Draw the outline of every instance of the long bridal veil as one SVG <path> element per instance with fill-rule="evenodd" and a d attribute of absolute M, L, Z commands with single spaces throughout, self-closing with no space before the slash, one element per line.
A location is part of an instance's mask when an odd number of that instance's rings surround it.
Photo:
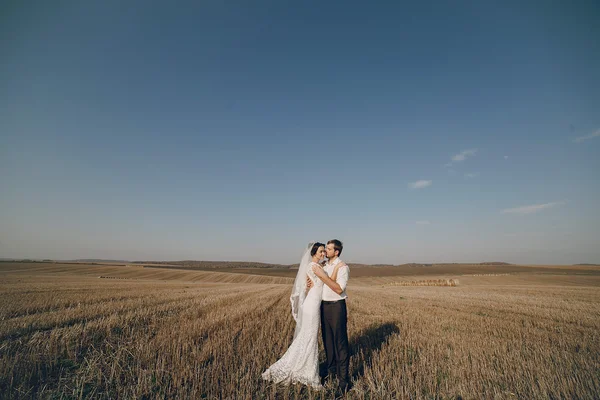
<path fill-rule="evenodd" d="M 311 241 L 308 245 L 303 254 L 299 265 L 298 272 L 295 279 L 290 300 L 291 301 L 292 315 L 296 323 L 296 327 L 294 337 L 295 338 L 300 330 L 301 322 L 301 308 L 306 296 L 306 280 L 308 269 L 312 259 L 311 250 L 316 241 Z"/>

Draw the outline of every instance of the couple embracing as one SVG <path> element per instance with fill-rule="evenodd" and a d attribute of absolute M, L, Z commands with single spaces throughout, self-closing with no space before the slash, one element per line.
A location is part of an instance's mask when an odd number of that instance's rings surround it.
<path fill-rule="evenodd" d="M 290 299 L 292 311 L 296 324 L 293 341 L 283 356 L 262 374 L 263 379 L 278 383 L 301 383 L 317 389 L 322 389 L 319 373 L 318 356 L 318 330 L 320 325 L 326 357 L 327 376 L 331 378 L 337 375 L 339 392 L 346 392 L 349 384 L 349 350 L 347 330 L 346 287 L 349 277 L 349 267 L 339 259 L 343 249 L 343 243 L 335 239 L 325 243 L 311 242 L 305 250 L 300 263 Z"/>

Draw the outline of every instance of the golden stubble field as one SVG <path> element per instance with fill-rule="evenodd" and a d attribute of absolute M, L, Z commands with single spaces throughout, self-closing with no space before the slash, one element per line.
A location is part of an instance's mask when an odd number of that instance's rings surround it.
<path fill-rule="evenodd" d="M 286 351 L 295 330 L 288 299 L 292 280 L 288 277 L 233 273 L 118 266 L 0 263 L 0 393 L 2 398 L 225 398 L 332 398 L 332 387 L 320 393 L 301 386 L 275 386 L 261 381 L 260 374 Z M 477 273 L 457 265 L 440 276 L 420 276 L 418 269 L 409 276 L 396 275 L 388 270 L 355 271 L 349 283 L 349 334 L 352 351 L 351 374 L 355 385 L 347 398 L 424 398 L 503 399 L 600 398 L 600 270 L 596 268 L 528 268 L 508 273 Z M 459 279 L 458 287 L 402 286 L 393 282 L 424 279 Z"/>

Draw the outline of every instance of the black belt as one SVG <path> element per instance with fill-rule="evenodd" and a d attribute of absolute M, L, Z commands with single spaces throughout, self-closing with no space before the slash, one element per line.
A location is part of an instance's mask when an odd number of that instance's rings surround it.
<path fill-rule="evenodd" d="M 345 299 L 341 299 L 339 300 L 331 301 L 327 301 L 323 300 L 322 303 L 328 304 L 332 304 L 345 301 Z"/>

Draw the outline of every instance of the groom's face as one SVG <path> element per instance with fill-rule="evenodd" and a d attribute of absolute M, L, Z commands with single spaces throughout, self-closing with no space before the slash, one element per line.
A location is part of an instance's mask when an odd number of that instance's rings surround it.
<path fill-rule="evenodd" d="M 332 259 L 332 258 L 336 257 L 336 252 L 332 243 L 326 245 L 326 255 L 328 259 Z"/>

